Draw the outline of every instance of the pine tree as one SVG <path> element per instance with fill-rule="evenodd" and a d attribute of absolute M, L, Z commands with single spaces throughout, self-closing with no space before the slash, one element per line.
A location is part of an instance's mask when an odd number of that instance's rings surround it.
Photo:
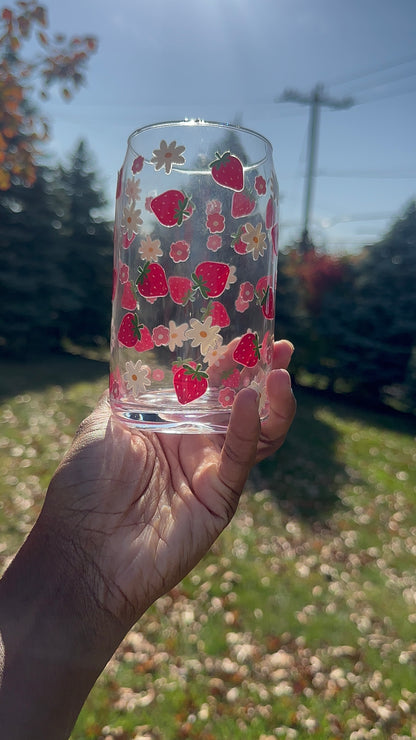
<path fill-rule="evenodd" d="M 112 260 L 113 253 L 111 229 L 108 222 L 99 215 L 106 203 L 103 192 L 98 183 L 98 177 L 92 166 L 91 158 L 85 142 L 81 141 L 72 154 L 68 168 L 60 167 L 60 181 L 61 195 L 65 210 L 62 233 L 60 267 L 64 273 L 67 287 L 73 297 L 73 304 L 71 308 L 61 312 L 61 322 L 65 327 L 64 333 L 71 341 L 82 345 L 100 343 L 109 336 L 111 308 Z"/>
<path fill-rule="evenodd" d="M 416 345 L 416 205 L 413 201 L 408 207 L 401 218 L 396 221 L 387 235 L 379 242 L 364 249 L 355 266 L 354 280 L 349 302 L 341 319 L 342 336 L 337 349 L 337 363 L 341 374 L 352 381 L 358 393 L 374 399 L 382 398 L 386 387 L 405 383 L 409 376 L 412 353 Z"/>
<path fill-rule="evenodd" d="M 15 185 L 6 192 L 0 193 L 0 292 L 2 304 L 0 315 L 0 342 L 3 353 L 25 356 L 56 349 L 61 344 L 61 331 L 59 323 L 60 295 L 64 286 L 65 279 L 56 258 L 59 248 L 59 212 L 55 197 L 55 173 L 44 166 L 37 169 L 37 179 L 31 188 Z"/>

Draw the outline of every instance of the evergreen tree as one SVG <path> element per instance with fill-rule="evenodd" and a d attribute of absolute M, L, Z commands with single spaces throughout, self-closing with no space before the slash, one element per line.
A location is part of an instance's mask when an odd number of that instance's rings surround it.
<path fill-rule="evenodd" d="M 37 171 L 37 179 L 31 188 L 15 185 L 6 192 L 0 193 L 0 292 L 2 304 L 0 315 L 0 342 L 3 353 L 23 356 L 56 349 L 60 345 L 61 333 L 59 325 L 60 295 L 64 286 L 65 279 L 56 258 L 59 248 L 59 212 L 55 197 L 55 172 L 40 166 Z"/>
<path fill-rule="evenodd" d="M 0 350 L 4 353 L 27 358 L 36 354 L 60 350 L 64 339 L 68 338 L 78 345 L 102 344 L 108 340 L 111 308 L 112 256 L 112 236 L 109 224 L 98 216 L 105 202 L 102 192 L 97 185 L 97 176 L 91 168 L 85 144 L 81 142 L 73 155 L 68 169 L 38 167 L 35 182 L 30 188 L 15 183 L 5 192 L 0 192 L 0 292 L 2 303 L 0 315 Z"/>
<path fill-rule="evenodd" d="M 406 383 L 412 377 L 411 360 L 416 343 L 416 203 L 412 202 L 408 207 L 402 217 L 397 220 L 387 235 L 379 242 L 364 249 L 355 266 L 352 288 L 348 303 L 344 303 L 344 313 L 339 315 L 340 337 L 334 350 L 340 374 L 352 382 L 357 392 L 369 398 L 382 399 L 385 387 Z M 326 311 L 333 309 L 333 305 L 325 304 Z"/>
<path fill-rule="evenodd" d="M 108 223 L 99 215 L 106 202 L 102 190 L 98 184 L 98 178 L 92 167 L 91 158 L 85 143 L 81 141 L 72 155 L 68 168 L 60 167 L 60 181 L 61 195 L 65 211 L 61 240 L 60 267 L 64 273 L 67 287 L 72 296 L 73 302 L 71 307 L 61 311 L 60 316 L 65 335 L 74 342 L 83 345 L 102 342 L 109 334 L 111 307 L 112 257 L 113 253 L 111 228 Z"/>

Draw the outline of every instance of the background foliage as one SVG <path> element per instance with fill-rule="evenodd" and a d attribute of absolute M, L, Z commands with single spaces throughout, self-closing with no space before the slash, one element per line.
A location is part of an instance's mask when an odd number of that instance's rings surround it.
<path fill-rule="evenodd" d="M 414 412 L 416 403 L 416 204 L 411 202 L 379 243 L 366 246 L 354 255 L 330 255 L 311 244 L 305 253 L 297 244 L 281 249 L 279 264 L 276 331 L 278 335 L 290 337 L 296 348 L 292 366 L 296 382 L 316 385 L 328 391 L 349 393 L 367 403 L 388 402 L 403 410 Z M 36 179 L 31 188 L 19 183 L 0 193 L 0 288 L 4 309 L 0 315 L 0 352 L 6 356 L 30 358 L 45 352 L 84 347 L 108 348 L 112 273 L 112 224 L 101 217 L 105 199 L 86 144 L 80 141 L 66 166 L 38 166 Z"/>
<path fill-rule="evenodd" d="M 294 375 L 300 380 L 312 382 L 329 391 L 348 392 L 368 403 L 390 402 L 403 409 L 414 411 L 416 406 L 415 385 L 416 327 L 416 203 L 411 202 L 381 241 L 364 247 L 358 254 L 340 257 L 321 253 L 314 245 L 303 255 L 296 244 L 283 252 L 280 258 L 277 317 L 278 335 L 291 337 L 297 348 L 293 361 Z"/>
<path fill-rule="evenodd" d="M 108 347 L 112 269 L 112 226 L 101 217 L 106 200 L 85 143 L 81 141 L 73 152 L 68 166 L 45 164 L 40 151 L 48 132 L 47 124 L 32 101 L 47 96 L 50 86 L 55 83 L 67 100 L 84 81 L 86 66 L 98 43 L 92 35 L 68 38 L 63 34 L 49 32 L 47 9 L 33 0 L 16 0 L 12 7 L 0 9 L 0 293 L 4 307 L 0 314 L 0 352 L 4 355 L 29 359 L 37 355 L 83 347 Z M 278 283 L 277 335 L 290 337 L 297 347 L 292 366 L 297 382 L 317 385 L 323 390 L 349 393 L 367 403 L 390 402 L 403 411 L 416 411 L 416 204 L 412 201 L 380 242 L 362 248 L 358 254 L 341 256 L 326 254 L 309 240 L 281 248 Z"/>

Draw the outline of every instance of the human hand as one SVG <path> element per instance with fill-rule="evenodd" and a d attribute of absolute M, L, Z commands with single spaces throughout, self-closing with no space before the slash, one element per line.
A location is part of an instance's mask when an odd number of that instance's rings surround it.
<path fill-rule="evenodd" d="M 284 441 L 295 413 L 295 403 L 287 369 L 293 349 L 289 342 L 282 340 L 274 346 L 273 370 L 268 377 L 270 412 L 268 419 L 259 424 L 257 394 L 248 387 L 236 395 L 227 435 L 182 435 L 143 433 L 126 428 L 112 415 L 106 394 L 92 413 L 81 425 L 70 449 L 52 479 L 38 525 L 66 549 L 67 560 L 87 579 L 92 602 L 114 617 L 126 631 L 157 597 L 169 590 L 185 576 L 207 551 L 235 513 L 240 495 L 252 465 L 278 449 Z"/>

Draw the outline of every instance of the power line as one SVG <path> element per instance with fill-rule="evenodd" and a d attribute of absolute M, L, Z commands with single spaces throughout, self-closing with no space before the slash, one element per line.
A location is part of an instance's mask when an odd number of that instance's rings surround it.
<path fill-rule="evenodd" d="M 409 57 L 404 58 L 376 67 L 371 68 L 349 77 L 334 78 L 326 83 L 329 86 L 337 86 L 347 84 L 381 72 L 387 71 L 394 68 L 415 62 L 416 62 L 416 55 L 413 54 Z"/>
<path fill-rule="evenodd" d="M 416 170 L 406 171 L 405 170 L 399 171 L 367 171 L 363 170 L 351 171 L 346 170 L 334 171 L 329 171 L 321 168 L 317 173 L 318 177 L 366 179 L 416 179 Z"/>
<path fill-rule="evenodd" d="M 305 184 L 304 212 L 302 237 L 301 242 L 301 248 L 306 250 L 310 242 L 309 235 L 309 224 L 316 165 L 317 150 L 320 108 L 323 106 L 338 110 L 348 108 L 352 106 L 354 101 L 351 97 L 340 99 L 334 99 L 325 94 L 323 84 L 317 84 L 313 90 L 306 95 L 292 89 L 288 89 L 284 91 L 280 98 L 275 99 L 275 102 L 294 102 L 309 106 L 308 156 L 307 174 Z"/>
<path fill-rule="evenodd" d="M 412 87 L 412 88 L 405 90 L 401 90 L 394 92 L 394 91 L 383 94 L 373 96 L 362 99 L 359 98 L 355 99 L 355 105 L 360 105 L 374 102 L 378 102 L 380 100 L 390 99 L 393 98 L 416 93 L 416 88 Z"/>
<path fill-rule="evenodd" d="M 376 81 L 369 83 L 363 85 L 358 87 L 354 87 L 354 94 L 369 90 L 397 83 L 409 78 L 416 77 L 416 69 L 408 73 L 394 78 L 386 79 L 376 82 Z"/>

